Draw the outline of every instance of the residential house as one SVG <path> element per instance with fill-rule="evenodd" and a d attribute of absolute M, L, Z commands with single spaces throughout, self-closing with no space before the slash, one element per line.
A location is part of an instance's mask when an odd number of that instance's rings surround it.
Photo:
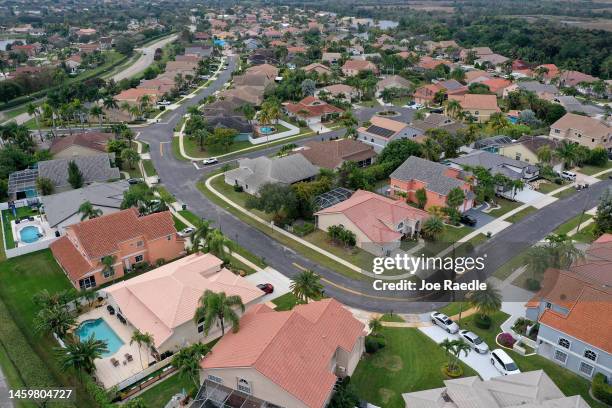
<path fill-rule="evenodd" d="M 246 158 L 238 160 L 238 168 L 226 172 L 224 178 L 226 183 L 232 186 L 241 186 L 245 192 L 253 195 L 257 195 L 260 188 L 267 183 L 289 185 L 314 178 L 319 172 L 318 168 L 311 164 L 305 157 L 300 154 L 295 154 L 282 157 L 278 157 L 270 158 L 266 156 L 261 156 L 254 159 Z"/>
<path fill-rule="evenodd" d="M 262 64 L 250 67 L 245 70 L 245 74 L 250 75 L 250 74 L 255 75 L 263 74 L 270 80 L 274 81 L 277 76 L 278 78 L 279 70 L 276 66 L 266 63 Z"/>
<path fill-rule="evenodd" d="M 213 326 L 208 334 L 204 334 L 204 321 L 195 322 L 194 317 L 201 297 L 207 290 L 217 293 L 223 292 L 228 296 L 239 296 L 247 310 L 254 306 L 265 294 L 253 283 L 223 267 L 223 261 L 211 254 L 194 253 L 188 256 L 166 264 L 144 274 L 114 284 L 99 291 L 100 295 L 106 297 L 108 305 L 114 308 L 117 314 L 121 314 L 134 329 L 152 336 L 152 358 L 167 352 L 175 352 L 188 345 L 199 342 L 207 343 L 221 336 L 221 328 L 217 325 Z M 231 331 L 231 322 L 225 321 L 225 331 Z M 236 308 L 236 314 L 241 315 L 242 311 Z"/>
<path fill-rule="evenodd" d="M 482 58 L 482 57 L 493 54 L 493 51 L 488 47 L 474 47 L 476 48 L 466 49 L 462 49 L 460 52 L 460 59 L 465 62 L 466 62 L 468 58 L 472 53 L 474 55 L 476 59 Z"/>
<path fill-rule="evenodd" d="M 321 210 L 315 213 L 316 224 L 319 229 L 326 231 L 333 226 L 341 225 L 348 230 L 354 233 L 356 237 L 356 246 L 377 256 L 389 256 L 392 252 L 400 247 L 402 239 L 411 238 L 417 235 L 423 223 L 429 216 L 427 212 L 408 205 L 402 200 L 397 200 L 364 190 L 358 190 L 348 199 L 332 206 Z"/>
<path fill-rule="evenodd" d="M 169 93 L 176 88 L 176 84 L 175 79 L 164 75 L 161 75 L 153 79 L 146 80 L 141 80 L 141 83 L 136 87 L 139 89 L 143 89 L 148 90 L 157 91 L 157 93 L 165 94 Z"/>
<path fill-rule="evenodd" d="M 355 88 L 351 86 L 343 84 L 335 84 L 320 88 L 318 88 L 315 93 L 315 97 L 319 97 L 321 93 L 327 94 L 332 98 L 338 98 L 350 103 L 351 101 L 359 98 L 359 91 Z"/>
<path fill-rule="evenodd" d="M 377 155 L 372 146 L 350 139 L 337 139 L 339 140 L 319 141 L 312 141 L 308 142 L 302 147 L 295 151 L 302 155 L 311 163 L 315 166 L 332 170 L 338 169 L 343 163 L 349 161 L 354 162 L 360 167 L 364 167 L 373 163 Z"/>
<path fill-rule="evenodd" d="M 528 163 L 537 164 L 541 164 L 538 158 L 538 150 L 546 146 L 553 152 L 561 143 L 545 136 L 522 136 L 517 140 L 505 145 L 499 147 L 498 151 L 500 155 Z M 560 172 L 563 170 L 563 164 L 561 160 L 554 159 L 552 164 L 555 171 Z"/>
<path fill-rule="evenodd" d="M 411 128 L 408 124 L 392 119 L 375 115 L 370 120 L 370 124 L 366 126 L 362 126 L 357 129 L 358 135 L 357 139 L 362 142 L 373 146 L 376 152 L 380 152 L 390 141 L 407 138 L 412 139 L 421 133 Z"/>
<path fill-rule="evenodd" d="M 319 63 L 313 63 L 301 68 L 307 73 L 315 72 L 320 75 L 321 75 L 325 74 L 330 75 L 332 74 L 332 70 L 327 66 Z"/>
<path fill-rule="evenodd" d="M 475 150 L 467 154 L 456 158 L 449 158 L 450 166 L 459 170 L 465 167 L 471 168 L 478 167 L 482 167 L 488 170 L 492 175 L 501 174 L 513 180 L 521 180 L 527 182 L 539 178 L 539 169 L 535 164 L 489 152 L 484 150 Z"/>
<path fill-rule="evenodd" d="M 430 389 L 402 394 L 406 407 L 413 408 L 447 408 L 480 407 L 511 408 L 519 407 L 540 408 L 588 408 L 589 406 L 580 395 L 566 396 L 543 370 L 537 370 L 515 374 L 508 376 L 497 376 L 484 381 L 478 376 L 444 380 L 444 387 Z"/>
<path fill-rule="evenodd" d="M 41 204 L 44 211 L 43 216 L 51 228 L 63 234 L 65 228 L 81 221 L 82 215 L 79 211 L 80 206 L 86 202 L 90 202 L 95 209 L 101 211 L 102 215 L 113 213 L 121 210 L 121 206 L 123 199 L 123 193 L 128 190 L 130 184 L 125 180 L 108 183 L 95 183 L 81 188 L 39 197 Z"/>
<path fill-rule="evenodd" d="M 366 60 L 347 60 L 342 67 L 342 71 L 343 75 L 348 76 L 355 76 L 364 71 L 370 71 L 376 75 L 378 74 L 378 69 L 374 63 L 370 61 Z"/>
<path fill-rule="evenodd" d="M 597 118 L 605 116 L 605 110 L 599 105 L 578 99 L 574 96 L 566 95 L 558 95 L 554 97 L 553 101 L 558 103 L 565 108 L 566 112 L 568 112 L 580 114 L 584 114 L 588 116 Z"/>
<path fill-rule="evenodd" d="M 442 114 L 430 113 L 421 120 L 414 120 L 408 125 L 413 129 L 417 135 L 425 135 L 427 130 L 432 129 L 442 129 L 448 132 L 452 135 L 455 135 L 459 129 L 463 129 L 467 127 L 462 123 L 454 120 L 448 116 Z"/>
<path fill-rule="evenodd" d="M 115 96 L 115 100 L 119 105 L 125 102 L 130 105 L 135 106 L 140 105 L 142 101 L 144 96 L 147 95 L 150 105 L 156 104 L 159 99 L 164 95 L 160 90 L 150 89 L 135 88 L 131 88 L 121 92 Z"/>
<path fill-rule="evenodd" d="M 82 63 L 82 58 L 80 55 L 76 54 L 75 55 L 71 55 L 65 62 L 66 67 L 70 68 L 70 73 L 74 75 L 75 74 L 77 74 Z"/>
<path fill-rule="evenodd" d="M 486 67 L 493 67 L 499 72 L 501 72 L 500 66 L 511 60 L 506 57 L 500 54 L 492 53 L 493 54 L 484 55 L 479 58 L 474 62 L 480 65 Z"/>
<path fill-rule="evenodd" d="M 364 351 L 365 325 L 358 320 L 335 299 L 327 299 L 294 307 L 291 311 L 275 311 L 266 305 L 260 304 L 251 308 L 241 318 L 239 331 L 226 333 L 200 363 L 200 373 L 201 387 L 198 393 L 202 406 L 217 405 L 219 395 L 227 396 L 228 401 L 238 400 L 250 406 L 305 408 L 324 408 L 331 399 L 338 379 L 352 375 Z"/>
<path fill-rule="evenodd" d="M 412 88 L 412 82 L 398 75 L 391 75 L 382 79 L 377 83 L 376 90 L 377 97 L 381 97 L 380 96 L 383 90 L 388 88 L 395 89 L 399 89 L 403 90 L 407 92 Z"/>
<path fill-rule="evenodd" d="M 457 100 L 460 104 L 463 112 L 467 113 L 476 118 L 477 121 L 481 123 L 488 121 L 490 117 L 493 113 L 501 112 L 501 111 L 497 104 L 497 99 L 496 95 L 480 94 L 467 94 L 463 95 L 449 95 L 448 100 Z"/>
<path fill-rule="evenodd" d="M 543 99 L 550 101 L 555 100 L 553 99 L 559 95 L 559 90 L 555 85 L 549 84 L 543 84 L 537 81 L 520 81 L 510 85 L 503 89 L 502 96 L 507 99 L 509 93 L 520 90 L 530 92 L 532 92 L 538 96 L 538 98 Z"/>
<path fill-rule="evenodd" d="M 482 70 L 478 70 L 477 69 L 473 70 L 470 70 L 465 72 L 465 81 L 468 85 L 472 83 L 477 83 L 485 81 L 493 78 L 492 74 Z"/>
<path fill-rule="evenodd" d="M 512 85 L 512 82 L 506 79 L 502 78 L 494 78 L 480 82 L 482 84 L 487 86 L 491 92 L 493 92 L 496 96 L 501 97 L 504 93 L 506 89 Z"/>
<path fill-rule="evenodd" d="M 421 69 L 424 70 L 432 70 L 439 66 L 440 65 L 446 65 L 450 67 L 451 63 L 451 62 L 446 60 L 435 58 L 434 58 L 427 56 L 422 56 L 416 66 Z"/>
<path fill-rule="evenodd" d="M 98 155 L 102 153 L 106 153 L 107 145 L 109 141 L 114 139 L 113 133 L 93 132 L 85 132 L 83 133 L 75 133 L 71 135 L 67 135 L 53 139 L 49 149 L 55 159 L 68 159 L 77 156 L 87 156 Z"/>
<path fill-rule="evenodd" d="M 415 89 L 414 98 L 416 102 L 425 105 L 437 104 L 436 96 L 439 92 L 443 92 L 443 99 L 445 99 L 451 95 L 462 95 L 468 92 L 468 88 L 456 80 L 450 79 L 452 80 L 439 81 L 435 81 L 431 84 L 425 85 Z"/>
<path fill-rule="evenodd" d="M 558 83 L 560 87 L 580 87 L 580 85 L 584 83 L 588 84 L 589 83 L 595 82 L 599 79 L 593 76 L 577 71 L 562 71 L 559 75 L 559 83 Z"/>
<path fill-rule="evenodd" d="M 565 140 L 572 143 L 576 143 L 589 148 L 599 147 L 603 147 L 610 152 L 612 149 L 612 127 L 608 122 L 572 113 L 567 113 L 551 125 L 549 137 L 557 141 L 561 141 Z"/>
<path fill-rule="evenodd" d="M 559 68 L 554 64 L 545 64 L 537 66 L 534 70 L 535 71 L 539 71 L 537 70 L 543 71 L 543 75 L 542 76 L 545 82 L 546 83 L 550 83 L 551 81 L 559 76 L 560 72 Z"/>
<path fill-rule="evenodd" d="M 460 49 L 461 47 L 457 44 L 455 40 L 445 40 L 441 41 L 424 41 L 424 44 L 428 53 L 432 53 L 437 50 L 445 50 L 448 48 Z"/>
<path fill-rule="evenodd" d="M 467 178 L 461 170 L 414 156 L 411 156 L 390 175 L 390 194 L 395 197 L 406 197 L 406 199 L 414 203 L 418 203 L 416 191 L 421 189 L 425 189 L 427 199 L 425 209 L 429 209 L 433 206 L 447 207 L 446 203 L 447 197 L 451 190 L 457 188 L 463 190 L 465 197 L 464 202 L 456 209 L 463 213 L 473 207 L 475 198 L 472 192 L 472 185 L 465 179 Z"/>
<path fill-rule="evenodd" d="M 276 53 L 274 49 L 260 48 L 255 50 L 249 55 L 248 60 L 249 64 L 253 65 L 270 64 L 278 64 L 278 58 L 276 57 Z"/>
<path fill-rule="evenodd" d="M 212 54 L 212 47 L 208 46 L 194 46 L 190 47 L 186 47 L 184 53 L 185 56 L 194 56 L 200 59 L 210 57 Z M 179 59 L 177 58 L 177 60 L 181 60 Z"/>
<path fill-rule="evenodd" d="M 65 235 L 52 243 L 50 248 L 56 260 L 76 289 L 86 290 L 120 278 L 144 262 L 154 264 L 160 260 L 169 261 L 185 253 L 184 240 L 177 235 L 172 216 L 169 210 L 140 217 L 137 208 L 130 208 L 125 210 L 105 215 L 65 227 Z M 107 269 L 102 261 L 111 256 L 113 261 L 112 269 Z"/>
<path fill-rule="evenodd" d="M 82 54 L 90 54 L 96 51 L 100 51 L 101 47 L 100 43 L 88 43 L 86 44 L 77 44 L 77 48 L 79 49 L 79 53 Z"/>
<path fill-rule="evenodd" d="M 296 103 L 287 102 L 283 104 L 284 109 L 289 116 L 294 117 L 300 120 L 304 120 L 308 125 L 312 125 L 327 121 L 340 115 L 343 111 L 342 109 L 323 101 L 313 96 L 309 96 Z"/>
<path fill-rule="evenodd" d="M 341 53 L 335 52 L 324 52 L 323 51 L 321 60 L 330 64 L 336 64 L 340 61 L 342 57 Z"/>

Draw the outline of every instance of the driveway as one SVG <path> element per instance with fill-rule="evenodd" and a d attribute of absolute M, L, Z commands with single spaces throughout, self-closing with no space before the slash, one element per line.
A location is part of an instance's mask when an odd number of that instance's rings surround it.
<path fill-rule="evenodd" d="M 529 188 L 524 188 L 514 196 L 515 200 L 524 203 L 531 203 L 542 199 L 547 196 L 544 194 Z"/>
<path fill-rule="evenodd" d="M 270 294 L 266 294 L 263 298 L 260 299 L 259 303 L 264 303 L 272 300 L 289 292 L 290 292 L 290 287 L 291 281 L 290 279 L 273 268 L 267 267 L 265 269 L 245 277 L 245 279 L 255 284 L 270 283 L 274 286 L 274 292 Z"/>
<path fill-rule="evenodd" d="M 486 225 L 495 220 L 495 217 L 492 216 L 483 212 L 479 209 L 475 208 L 472 208 L 464 213 L 467 215 L 473 216 L 477 221 L 476 224 L 473 228 L 477 229 Z"/>
<path fill-rule="evenodd" d="M 490 353 L 484 354 L 480 354 L 472 350 L 466 357 L 464 353 L 461 353 L 460 360 L 472 368 L 486 381 L 493 377 L 496 377 L 502 375 L 490 364 Z M 458 335 L 449 334 L 441 328 L 437 326 L 430 326 L 426 327 L 421 327 L 418 329 L 438 344 L 442 343 L 445 339 L 454 340 L 460 339 Z M 496 348 L 496 345 L 488 344 L 491 349 Z"/>

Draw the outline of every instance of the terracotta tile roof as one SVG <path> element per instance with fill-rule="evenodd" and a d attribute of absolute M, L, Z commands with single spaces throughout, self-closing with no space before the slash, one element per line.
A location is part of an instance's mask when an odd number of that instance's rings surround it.
<path fill-rule="evenodd" d="M 497 92 L 511 85 L 513 83 L 512 82 L 506 79 L 500 78 L 494 78 L 487 80 L 480 83 L 487 85 L 489 88 L 491 92 Z"/>
<path fill-rule="evenodd" d="M 147 89 L 135 88 L 132 88 L 125 90 L 114 97 L 118 101 L 137 101 L 141 99 L 145 95 L 149 95 L 155 97 L 160 96 L 164 93 L 156 90 Z"/>
<path fill-rule="evenodd" d="M 139 217 L 137 209 L 131 208 L 125 210 L 81 222 L 68 227 L 75 235 L 84 251 L 90 259 L 101 258 L 119 250 L 118 244 L 124 241 L 141 237 L 150 240 L 177 233 L 170 211 L 161 212 Z"/>
<path fill-rule="evenodd" d="M 193 319 L 200 298 L 207 289 L 216 293 L 225 292 L 228 296 L 239 295 L 245 305 L 265 295 L 254 284 L 222 267 L 222 261 L 213 255 L 197 253 L 167 264 L 139 276 L 115 284 L 102 290 L 110 295 L 120 308 L 123 315 L 142 332 L 147 332 L 153 335 L 155 347 L 159 347 L 173 334 L 175 328 Z"/>
<path fill-rule="evenodd" d="M 351 59 L 346 61 L 342 67 L 343 70 L 353 70 L 362 71 L 369 70 L 376 71 L 377 69 L 376 65 L 370 61 L 366 60 L 355 60 Z"/>
<path fill-rule="evenodd" d="M 68 237 L 64 236 L 51 243 L 49 246 L 56 260 L 66 272 L 72 281 L 77 281 L 86 275 L 93 267 L 81 253 L 75 247 Z"/>
<path fill-rule="evenodd" d="M 202 361 L 200 366 L 205 370 L 250 366 L 309 407 L 314 408 L 322 408 L 329 397 L 337 378 L 331 371 L 331 361 L 338 348 L 351 352 L 359 338 L 364 335 L 364 325 L 353 317 L 340 303 L 332 299 L 326 299 L 321 301 L 295 307 L 292 311 L 276 312 L 264 305 L 253 306 L 241 319 L 240 330 L 236 333 L 231 332 L 225 335 Z"/>
<path fill-rule="evenodd" d="M 321 116 L 333 113 L 341 113 L 343 110 L 312 96 L 308 96 L 296 104 L 292 103 L 286 103 L 285 108 L 294 114 L 303 117 L 310 117 Z"/>
<path fill-rule="evenodd" d="M 449 100 L 458 100 L 464 109 L 485 109 L 490 110 L 501 111 L 500 110 L 497 104 L 497 100 L 496 95 L 478 94 L 466 94 L 464 95 L 449 95 Z"/>
<path fill-rule="evenodd" d="M 345 161 L 360 161 L 375 157 L 376 154 L 372 146 L 360 142 L 355 140 L 347 139 L 341 139 L 323 142 L 312 141 L 305 144 L 305 149 L 299 151 L 304 157 L 314 165 L 330 169 L 334 169 L 339 166 Z"/>
<path fill-rule="evenodd" d="M 56 154 L 74 145 L 84 147 L 101 152 L 106 152 L 106 146 L 109 140 L 113 139 L 114 135 L 110 133 L 94 132 L 89 132 L 87 133 L 78 133 L 54 139 L 51 144 L 50 149 L 51 153 Z"/>
<path fill-rule="evenodd" d="M 328 67 L 322 64 L 318 63 L 311 63 L 302 69 L 306 72 L 314 71 L 313 70 L 320 73 L 320 72 L 324 72 L 331 73 L 331 69 Z"/>
<path fill-rule="evenodd" d="M 417 66 L 421 68 L 431 70 L 429 69 L 434 69 L 439 65 L 446 65 L 450 66 L 452 62 L 445 60 L 441 60 L 437 59 L 427 56 L 423 56 L 419 61 L 417 65 Z"/>
<path fill-rule="evenodd" d="M 428 218 L 428 212 L 410 206 L 401 200 L 396 200 L 374 193 L 362 190 L 358 190 L 349 199 L 330 207 L 317 212 L 316 215 L 342 213 L 356 225 L 372 242 L 379 243 L 384 243 L 394 241 L 401 238 L 402 234 L 389 227 L 407 219 L 412 220 L 418 220 L 422 221 Z"/>

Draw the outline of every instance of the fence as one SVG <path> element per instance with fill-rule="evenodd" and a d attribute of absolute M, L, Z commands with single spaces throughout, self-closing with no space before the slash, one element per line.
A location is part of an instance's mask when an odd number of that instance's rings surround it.
<path fill-rule="evenodd" d="M 285 121 L 279 120 L 278 123 L 288 128 L 289 130 L 283 132 L 277 133 L 267 136 L 262 136 L 255 138 L 250 136 L 249 139 L 250 143 L 255 144 L 260 144 L 281 139 L 287 137 L 296 135 L 300 133 L 300 129 L 297 127 Z"/>
<path fill-rule="evenodd" d="M 170 365 L 171 358 L 158 362 L 148 367 L 142 371 L 117 384 L 117 389 L 126 391 L 121 392 L 121 399 L 125 399 L 138 392 L 146 388 L 176 371 L 176 368 Z M 125 389 L 147 377 L 162 368 L 162 372 L 148 379 L 129 389 L 125 390 Z"/>
<path fill-rule="evenodd" d="M 48 248 L 50 244 L 58 238 L 54 238 L 52 239 L 48 239 L 30 244 L 10 249 L 5 249 L 6 257 L 11 258 L 42 250 Z"/>

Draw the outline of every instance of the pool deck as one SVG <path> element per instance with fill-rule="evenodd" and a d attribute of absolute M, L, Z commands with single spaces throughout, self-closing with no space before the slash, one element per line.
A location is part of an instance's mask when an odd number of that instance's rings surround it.
<path fill-rule="evenodd" d="M 95 360 L 96 371 L 95 375 L 107 389 L 127 379 L 143 370 L 143 366 L 147 367 L 146 351 L 144 346 L 140 351 L 144 360 L 141 365 L 138 345 L 135 343 L 130 346 L 130 340 L 133 333 L 134 329 L 129 323 L 125 325 L 120 322 L 115 315 L 111 316 L 106 309 L 106 305 L 91 310 L 79 316 L 77 319 L 78 324 L 87 320 L 95 320 L 101 318 L 108 324 L 124 343 L 114 355 Z M 127 362 L 124 354 L 129 353 L 133 356 L 133 361 Z M 121 363 L 115 368 L 111 361 L 113 357 Z M 150 357 L 150 361 L 153 361 L 153 357 Z"/>
<path fill-rule="evenodd" d="M 30 221 L 26 219 L 21 221 L 19 224 L 16 224 L 14 220 L 11 221 L 11 225 L 13 237 L 15 242 L 17 246 L 25 246 L 42 241 L 55 239 L 55 232 L 50 228 L 48 223 L 39 215 L 34 216 L 34 221 Z M 20 230 L 29 226 L 34 226 L 38 228 L 40 233 L 41 229 L 43 236 L 39 239 L 31 243 L 28 243 L 21 241 L 21 237 L 19 233 Z"/>

